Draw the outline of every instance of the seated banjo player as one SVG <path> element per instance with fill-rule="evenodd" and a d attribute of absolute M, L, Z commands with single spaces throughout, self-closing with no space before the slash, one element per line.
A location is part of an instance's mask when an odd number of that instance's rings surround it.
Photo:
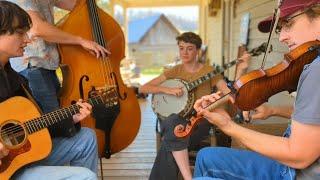
<path fill-rule="evenodd" d="M 174 136 L 173 129 L 178 123 L 184 123 L 188 122 L 177 114 L 171 114 L 170 116 L 161 120 L 160 124 L 162 140 L 161 145 L 156 158 L 149 178 L 150 180 L 169 179 L 177 179 L 178 177 L 179 170 L 185 180 L 191 180 L 192 176 L 189 164 L 188 148 L 196 147 L 200 142 L 202 140 L 209 135 L 210 126 L 208 121 L 203 121 L 193 133 L 189 139 L 179 139 Z M 184 88 L 179 86 L 175 87 L 169 87 L 161 86 L 162 83 L 170 79 L 180 79 L 187 82 L 193 81 L 214 70 L 214 67 L 198 62 L 198 56 L 202 42 L 201 38 L 196 34 L 192 32 L 185 32 L 176 38 L 179 50 L 179 54 L 182 64 L 176 66 L 167 70 L 162 74 L 139 88 L 140 93 L 165 94 L 178 98 L 188 94 Z M 212 87 L 216 86 L 217 90 L 227 94 L 230 91 L 225 82 L 222 75 L 215 75 L 210 81 L 206 81 L 193 89 L 194 94 L 193 101 L 203 96 L 211 93 Z M 246 52 L 240 59 L 240 63 L 238 65 L 237 70 L 240 71 L 247 67 L 247 62 L 251 56 Z M 168 108 L 173 108 L 179 104 L 178 102 L 173 104 L 168 104 Z"/>

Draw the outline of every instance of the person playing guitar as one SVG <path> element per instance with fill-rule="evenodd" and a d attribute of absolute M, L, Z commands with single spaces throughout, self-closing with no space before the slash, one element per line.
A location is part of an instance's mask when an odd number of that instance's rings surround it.
<path fill-rule="evenodd" d="M 73 119 L 68 119 L 61 121 L 64 123 L 58 123 L 50 129 L 50 133 L 51 137 L 56 137 L 53 141 L 53 148 L 50 155 L 45 159 L 26 166 L 16 172 L 12 178 L 28 180 L 38 179 L 45 176 L 46 179 L 63 179 L 67 178 L 80 179 L 97 179 L 96 172 L 91 171 L 89 167 L 97 167 L 97 145 L 95 135 L 93 131 L 87 128 L 80 129 L 79 122 L 88 116 L 91 112 L 91 105 L 80 100 L 76 103 L 81 107 L 78 114 L 73 115 Z M 30 41 L 26 32 L 31 28 L 31 18 L 25 11 L 15 4 L 7 1 L 0 1 L 0 103 L 14 96 L 23 96 L 27 97 L 30 92 L 28 86 L 27 80 L 12 69 L 9 62 L 9 58 L 22 56 L 26 46 Z M 3 170 L 2 165 L 6 164 L 2 160 L 11 152 L 0 141 L 0 169 Z M 59 139 L 60 143 L 56 143 L 55 139 Z M 69 164 L 72 166 L 63 166 Z"/>
<path fill-rule="evenodd" d="M 207 121 L 204 121 L 192 135 L 190 141 L 190 146 L 188 138 L 180 139 L 175 137 L 173 133 L 173 129 L 177 123 L 186 123 L 187 121 L 176 114 L 173 114 L 165 119 L 160 121 L 161 134 L 162 138 L 161 146 L 156 158 L 149 178 L 152 180 L 155 179 L 177 179 L 179 170 L 184 178 L 184 179 L 189 180 L 192 178 L 191 172 L 189 166 L 189 157 L 187 148 L 191 149 L 195 149 L 196 147 L 204 137 L 208 136 L 210 127 Z M 140 87 L 139 91 L 142 93 L 153 93 L 151 94 L 162 93 L 179 97 L 184 93 L 181 87 L 166 87 L 159 85 L 166 80 L 178 78 L 190 82 L 214 70 L 213 67 L 202 63 L 198 62 L 198 56 L 202 42 L 201 38 L 196 34 L 192 32 L 185 32 L 176 38 L 179 50 L 179 54 L 182 64 L 176 66 L 170 69 L 164 71 L 164 73 Z M 204 95 L 211 94 L 211 88 L 216 86 L 218 90 L 228 94 L 229 90 L 222 76 L 223 75 L 217 75 L 210 81 L 206 81 L 195 89 L 195 99 L 197 99 Z M 251 57 L 245 54 L 245 56 L 245 63 Z"/>
<path fill-rule="evenodd" d="M 264 104 L 256 108 L 252 118 L 255 119 L 264 119 L 273 115 L 291 118 L 291 122 L 283 138 L 254 131 L 240 126 L 233 122 L 228 114 L 223 110 L 218 108 L 210 112 L 204 108 L 209 104 L 216 101 L 220 98 L 220 94 L 214 94 L 203 97 L 196 102 L 194 107 L 200 115 L 207 118 L 211 123 L 216 125 L 227 134 L 237 139 L 252 151 L 222 148 L 205 148 L 198 153 L 196 163 L 194 175 L 197 179 L 289 179 L 319 179 L 320 175 L 320 145 L 319 141 L 320 131 L 320 96 L 318 90 L 320 87 L 318 80 L 320 76 L 320 66 L 319 47 L 317 47 L 318 55 L 310 64 L 305 64 L 297 86 L 297 94 L 294 107 L 284 106 L 281 108 Z M 295 50 L 305 43 L 319 40 L 320 32 L 320 0 L 310 0 L 306 1 L 296 0 L 283 0 L 280 6 L 280 15 L 278 24 L 274 24 L 272 16 L 260 22 L 257 28 L 262 32 L 269 32 L 274 26 L 279 34 L 279 41 L 287 45 L 290 51 Z M 293 77 L 288 76 L 288 79 Z"/>

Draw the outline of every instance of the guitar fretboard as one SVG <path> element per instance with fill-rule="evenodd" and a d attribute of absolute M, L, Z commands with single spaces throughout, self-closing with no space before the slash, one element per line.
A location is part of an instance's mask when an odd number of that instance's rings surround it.
<path fill-rule="evenodd" d="M 74 115 L 78 113 L 79 113 L 80 106 L 76 104 L 71 105 L 71 106 L 54 111 L 46 114 L 40 117 L 29 120 L 26 122 L 24 124 L 29 134 L 31 134 L 40 130 L 48 127 L 52 125 L 72 117 Z M 93 106 L 97 105 L 98 104 L 104 103 L 102 96 L 96 96 L 96 97 L 88 99 L 88 101 L 87 102 Z"/>

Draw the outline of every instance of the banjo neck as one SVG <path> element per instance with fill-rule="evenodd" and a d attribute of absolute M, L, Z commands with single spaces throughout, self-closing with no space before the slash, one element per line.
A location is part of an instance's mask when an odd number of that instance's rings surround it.
<path fill-rule="evenodd" d="M 202 76 L 199 78 L 191 82 L 186 85 L 188 91 L 191 91 L 203 83 L 209 80 L 219 74 L 223 72 L 227 69 L 233 66 L 238 63 L 239 59 L 238 58 L 228 63 L 223 65 L 222 67 L 214 64 L 215 70 Z M 248 53 L 252 56 L 257 56 L 259 55 L 267 50 L 267 43 L 262 43 L 261 45 L 255 48 L 251 49 Z M 271 53 L 271 49 L 272 49 L 271 47 L 270 51 Z"/>
<path fill-rule="evenodd" d="M 236 59 L 226 64 L 221 67 L 222 66 L 215 65 L 215 69 L 212 71 L 206 74 L 191 82 L 187 83 L 187 85 L 186 86 L 188 91 L 191 91 L 200 85 L 216 76 L 216 75 L 220 74 L 237 63 L 238 61 L 238 59 Z"/>

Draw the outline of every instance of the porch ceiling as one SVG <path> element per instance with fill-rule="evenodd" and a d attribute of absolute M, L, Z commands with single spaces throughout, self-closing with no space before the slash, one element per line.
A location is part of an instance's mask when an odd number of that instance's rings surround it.
<path fill-rule="evenodd" d="M 168 6 L 187 6 L 196 5 L 200 5 L 201 1 L 205 1 L 203 0 L 114 0 L 115 3 L 118 3 L 117 2 L 124 5 L 128 8 L 147 7 L 151 7 Z"/>

